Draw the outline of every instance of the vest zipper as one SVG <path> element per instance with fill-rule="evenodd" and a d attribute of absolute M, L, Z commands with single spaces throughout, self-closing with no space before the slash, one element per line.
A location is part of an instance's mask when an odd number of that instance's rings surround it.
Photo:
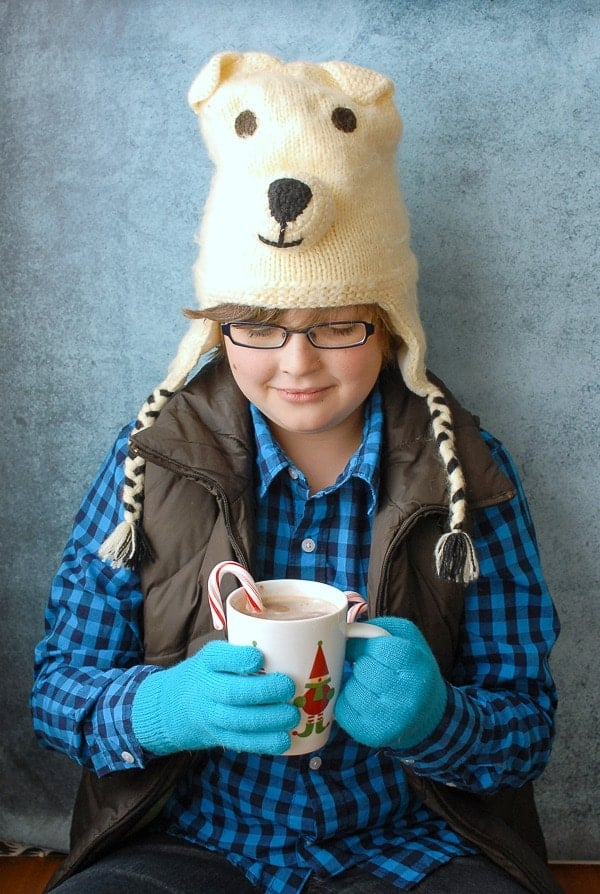
<path fill-rule="evenodd" d="M 382 568 L 375 603 L 375 616 L 383 616 L 386 610 L 385 601 L 385 595 L 388 591 L 388 577 L 393 555 L 400 544 L 409 532 L 421 519 L 433 515 L 437 515 L 443 518 L 447 513 L 447 506 L 433 505 L 420 507 L 402 522 L 387 547 L 382 564 Z"/>

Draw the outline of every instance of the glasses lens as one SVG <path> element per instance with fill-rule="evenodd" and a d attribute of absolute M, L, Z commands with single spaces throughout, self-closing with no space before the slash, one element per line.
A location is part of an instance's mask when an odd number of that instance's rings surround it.
<path fill-rule="evenodd" d="M 311 341 L 316 347 L 329 348 L 337 348 L 348 347 L 362 344 L 366 339 L 367 335 L 365 322 L 351 321 L 349 322 L 340 322 L 318 325 L 309 330 L 309 336 Z"/>
<path fill-rule="evenodd" d="M 240 346 L 244 346 L 260 348 L 268 348 L 279 347 L 285 342 L 285 331 L 283 328 L 273 325 L 257 323 L 245 323 L 235 323 L 230 325 L 230 335 L 233 341 Z"/>
<path fill-rule="evenodd" d="M 356 346 L 364 344 L 375 328 L 372 324 L 359 321 L 341 321 L 332 323 L 318 324 L 307 329 L 287 329 L 281 326 L 264 323 L 243 322 L 227 324 L 224 329 L 235 344 L 246 347 L 271 349 L 282 347 L 286 342 L 288 334 L 295 333 L 305 334 L 313 345 L 318 348 L 330 349 Z"/>

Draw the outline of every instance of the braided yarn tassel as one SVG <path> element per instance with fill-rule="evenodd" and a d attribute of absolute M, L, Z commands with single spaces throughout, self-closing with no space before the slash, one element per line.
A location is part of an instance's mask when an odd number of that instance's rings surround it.
<path fill-rule="evenodd" d="M 110 561 L 113 567 L 135 568 L 144 559 L 153 559 L 152 547 L 143 532 L 141 521 L 143 507 L 145 460 L 130 449 L 124 463 L 124 484 L 122 498 L 124 509 L 124 519 L 106 539 L 100 548 L 98 554 L 103 560 Z M 161 385 L 153 391 L 140 410 L 134 426 L 134 433 L 152 425 L 161 410 L 173 393 Z"/>
<path fill-rule="evenodd" d="M 471 539 L 465 528 L 467 510 L 464 475 L 456 451 L 452 418 L 446 397 L 439 389 L 432 389 L 427 395 L 427 401 L 431 417 L 435 441 L 446 471 L 449 491 L 449 522 L 450 530 L 441 537 L 436 545 L 435 552 L 436 569 L 439 577 L 454 582 L 468 583 L 479 576 L 479 568 L 476 553 Z"/>
<path fill-rule="evenodd" d="M 113 568 L 137 568 L 142 561 L 154 559 L 153 550 L 143 530 L 142 519 L 144 494 L 145 460 L 130 448 L 124 464 L 125 483 L 123 488 L 122 501 L 124 508 L 124 519 L 104 541 L 98 552 L 100 558 L 110 562 Z M 213 347 L 218 340 L 214 324 L 205 320 L 194 320 L 181 342 L 166 378 L 150 395 L 138 413 L 133 433 L 151 427 L 170 398 L 185 382 L 188 376 L 199 361 L 201 354 Z"/>

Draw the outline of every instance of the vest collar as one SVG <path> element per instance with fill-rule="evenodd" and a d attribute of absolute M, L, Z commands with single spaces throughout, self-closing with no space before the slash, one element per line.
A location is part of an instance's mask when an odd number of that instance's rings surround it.
<path fill-rule="evenodd" d="M 217 489 L 226 494 L 231 502 L 242 496 L 253 482 L 253 443 L 248 402 L 235 383 L 225 360 L 218 358 L 207 364 L 187 386 L 176 394 L 163 409 L 152 427 L 134 434 L 131 439 L 131 449 L 149 461 L 185 477 L 200 481 L 212 491 Z"/>
<path fill-rule="evenodd" d="M 254 442 L 248 402 L 235 383 L 225 360 L 219 358 L 203 367 L 195 378 L 167 404 L 153 426 L 132 436 L 132 449 L 146 459 L 186 477 L 199 480 L 211 490 L 219 489 L 233 502 L 247 492 L 254 481 Z M 445 474 L 432 433 L 426 401 L 407 389 L 398 370 L 383 371 L 380 380 L 384 411 L 384 434 L 381 470 L 380 503 L 395 504 L 399 520 L 424 507 L 438 508 L 442 513 L 447 507 L 447 484 Z M 469 504 L 473 509 L 510 499 L 514 494 L 514 486 L 497 467 L 487 447 L 480 437 L 477 422 L 446 392 L 450 401 L 457 437 L 457 446 L 467 482 Z M 444 389 L 443 383 L 431 378 Z"/>

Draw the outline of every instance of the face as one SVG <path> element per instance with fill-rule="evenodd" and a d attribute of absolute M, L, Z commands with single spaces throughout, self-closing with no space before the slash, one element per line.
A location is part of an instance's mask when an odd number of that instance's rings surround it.
<path fill-rule="evenodd" d="M 315 348 L 304 334 L 291 334 L 283 348 L 267 350 L 254 349 L 235 345 L 226 336 L 225 349 L 234 378 L 242 393 L 269 419 L 274 436 L 284 440 L 286 434 L 309 435 L 331 432 L 343 438 L 362 427 L 363 406 L 379 375 L 383 357 L 379 326 L 373 335 L 361 346 L 329 350 Z M 277 323 L 290 328 L 298 328 L 315 323 L 314 311 L 287 311 L 278 316 Z M 371 320 L 367 309 L 345 307 L 327 311 L 322 321 Z"/>

